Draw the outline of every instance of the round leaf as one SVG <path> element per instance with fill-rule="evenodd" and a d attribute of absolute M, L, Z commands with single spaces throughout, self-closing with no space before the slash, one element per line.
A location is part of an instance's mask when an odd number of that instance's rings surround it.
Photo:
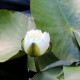
<path fill-rule="evenodd" d="M 76 42 L 72 34 L 72 28 L 76 29 L 80 29 L 80 14 L 79 16 L 80 10 L 80 6 L 79 8 L 80 1 L 78 0 L 74 1 L 76 0 L 44 0 L 46 1 L 42 0 L 31 0 L 31 12 L 35 20 L 35 21 L 37 28 L 43 30 L 41 31 L 46 31 L 50 33 L 51 38 L 51 42 L 53 46 L 52 45 L 52 50 L 56 56 L 57 57 L 62 60 L 71 62 L 75 62 L 80 60 L 80 53 Z"/>
<path fill-rule="evenodd" d="M 16 55 L 19 51 L 20 49 L 21 51 L 21 43 L 22 37 L 23 39 L 27 31 L 28 27 L 28 20 L 24 15 L 19 12 L 13 12 L 6 10 L 0 10 L 0 62 L 3 62 L 7 60 Z"/>

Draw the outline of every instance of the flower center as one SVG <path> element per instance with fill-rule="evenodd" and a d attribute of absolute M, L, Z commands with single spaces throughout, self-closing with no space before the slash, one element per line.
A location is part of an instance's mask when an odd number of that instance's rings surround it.
<path fill-rule="evenodd" d="M 41 34 L 31 34 L 30 37 L 31 39 L 34 38 L 36 39 L 41 37 Z"/>
<path fill-rule="evenodd" d="M 31 40 L 33 38 L 38 38 L 38 36 L 36 35 L 32 35 L 30 36 Z"/>

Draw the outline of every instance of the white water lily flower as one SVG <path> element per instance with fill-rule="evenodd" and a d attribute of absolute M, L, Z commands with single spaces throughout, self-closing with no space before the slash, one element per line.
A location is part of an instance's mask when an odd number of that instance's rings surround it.
<path fill-rule="evenodd" d="M 29 55 L 34 57 L 42 55 L 46 52 L 50 45 L 49 42 L 50 42 L 50 38 L 49 33 L 45 32 L 43 34 L 41 30 L 31 30 L 27 32 L 25 37 L 22 43 L 24 51 Z"/>

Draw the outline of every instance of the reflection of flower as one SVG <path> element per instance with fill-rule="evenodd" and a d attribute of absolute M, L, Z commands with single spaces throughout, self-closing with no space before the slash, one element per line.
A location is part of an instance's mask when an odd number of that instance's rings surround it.
<path fill-rule="evenodd" d="M 40 30 L 31 30 L 29 31 L 28 31 L 22 43 L 23 44 L 23 48 L 24 50 L 28 55 L 36 57 L 37 56 L 43 55 L 49 47 L 50 37 L 48 33 L 46 32 L 42 33 L 42 31 Z"/>

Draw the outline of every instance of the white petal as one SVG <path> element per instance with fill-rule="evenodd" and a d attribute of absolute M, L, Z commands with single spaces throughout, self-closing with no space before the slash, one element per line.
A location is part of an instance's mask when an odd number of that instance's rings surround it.
<path fill-rule="evenodd" d="M 39 48 L 40 48 L 41 54 L 41 55 L 45 53 L 49 46 L 50 38 L 49 34 L 45 32 L 44 32 L 40 41 L 38 42 L 36 42 Z"/>
<path fill-rule="evenodd" d="M 42 33 L 42 31 L 40 30 L 30 30 L 32 31 L 28 31 L 27 33 L 30 37 L 31 38 L 36 38 L 41 37 Z"/>
<path fill-rule="evenodd" d="M 27 33 L 24 40 L 24 49 L 26 53 L 27 51 L 27 50 L 30 45 L 31 44 L 29 35 Z"/>
<path fill-rule="evenodd" d="M 34 34 L 39 35 L 37 34 L 42 34 L 42 31 L 40 30 L 35 30 L 33 29 L 29 31 L 26 33 L 33 35 Z"/>
<path fill-rule="evenodd" d="M 45 32 L 43 34 L 43 38 L 49 42 L 50 42 L 50 37 L 49 33 Z"/>

